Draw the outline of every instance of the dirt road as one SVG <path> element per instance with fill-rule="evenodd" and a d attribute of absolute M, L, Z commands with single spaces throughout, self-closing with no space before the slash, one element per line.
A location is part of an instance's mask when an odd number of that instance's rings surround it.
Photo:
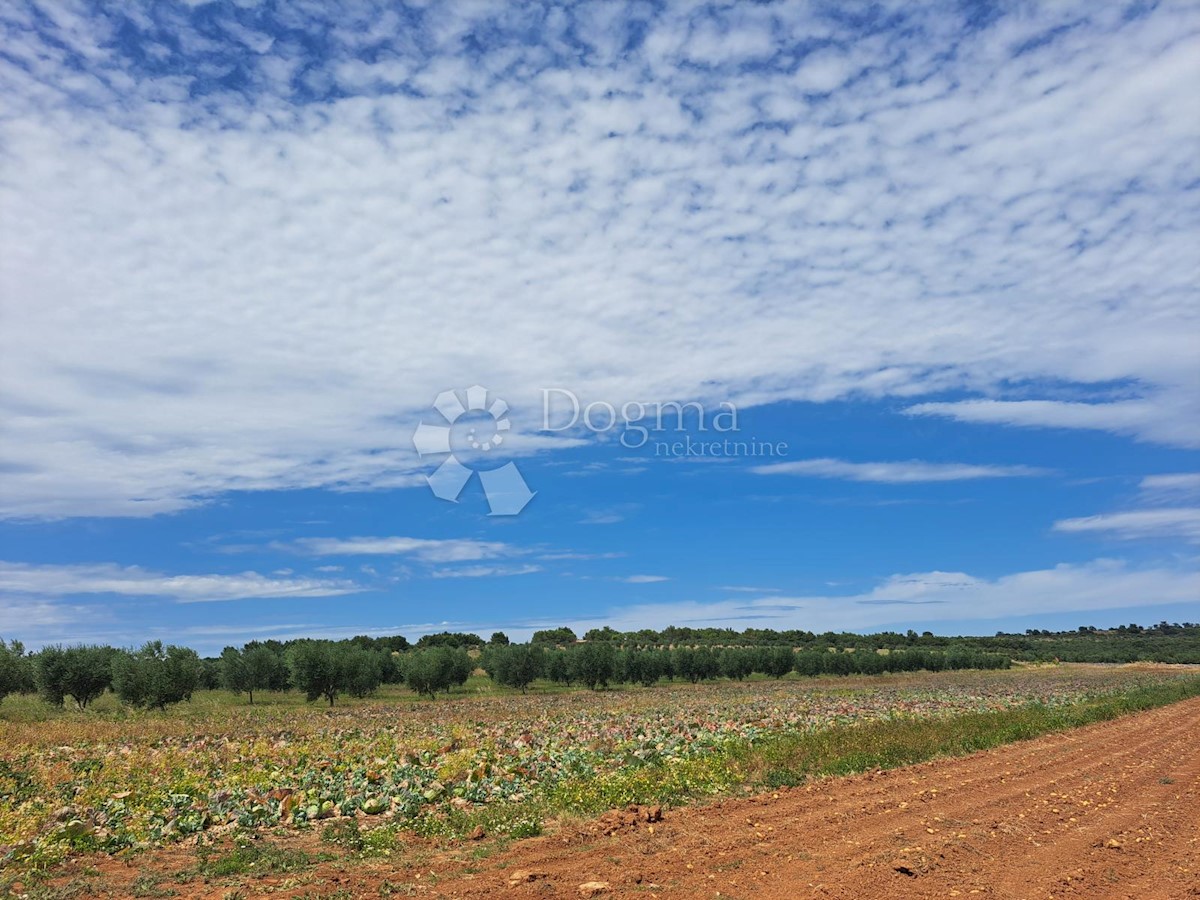
<path fill-rule="evenodd" d="M 485 871 L 439 883 L 433 894 L 448 897 L 598 897 L 761 898 L 1107 898 L 1200 898 L 1200 699 L 959 759 L 932 762 L 889 772 L 821 781 L 810 786 L 667 813 L 661 821 L 649 822 L 646 815 L 612 816 L 583 830 L 523 842 L 483 863 Z"/>

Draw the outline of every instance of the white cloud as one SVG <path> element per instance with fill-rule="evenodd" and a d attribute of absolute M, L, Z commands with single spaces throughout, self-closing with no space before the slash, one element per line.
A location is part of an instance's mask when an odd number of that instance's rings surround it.
<path fill-rule="evenodd" d="M 600 552 L 594 553 L 569 551 L 540 554 L 538 558 L 547 561 L 565 560 L 570 561 L 584 561 L 621 558 L 626 554 L 618 552 Z"/>
<path fill-rule="evenodd" d="M 578 524 L 587 525 L 605 525 L 622 523 L 629 516 L 640 510 L 642 504 L 636 503 L 625 503 L 619 505 L 602 508 L 587 510 L 582 518 L 578 520 Z"/>
<path fill-rule="evenodd" d="M 368 7 L 311 23 L 321 7 L 289 5 L 214 35 L 180 8 L 155 16 L 5 6 L 9 58 L 0 63 L 0 125 L 6 176 L 0 188 L 0 411 L 6 430 L 0 457 L 0 516 L 152 515 L 181 510 L 226 491 L 321 487 L 348 490 L 421 485 L 410 431 L 438 391 L 481 381 L 513 405 L 515 453 L 560 446 L 534 437 L 540 388 L 567 382 L 582 397 L 613 402 L 672 398 L 755 403 L 964 392 L 990 398 L 965 404 L 917 404 L 913 411 L 995 423 L 1100 428 L 1164 443 L 1198 445 L 1195 207 L 1199 11 L 1163 4 L 1135 18 L 1108 4 L 1045 5 L 968 29 L 961 12 L 902 3 L 890 12 L 906 26 L 867 36 L 814 7 L 746 12 L 564 10 L 551 17 L 517 5 L 434 4 L 405 22 Z M 1109 403 L 1010 399 L 1011 384 L 1129 385 L 1130 398 Z M 168 75 L 121 54 L 127 27 L 148 47 L 176 47 Z M 500 34 L 541 34 L 540 42 L 499 40 L 468 62 L 457 53 L 482 20 Z M 308 29 L 327 35 L 320 59 L 287 35 Z M 788 56 L 811 41 L 847 49 Z M 237 70 L 237 92 L 219 79 Z"/>
<path fill-rule="evenodd" d="M 517 555 L 524 552 L 506 543 L 468 539 L 426 539 L 396 536 L 388 537 L 354 537 L 344 538 L 326 537 L 298 539 L 291 545 L 302 552 L 316 556 L 371 555 L 410 555 L 422 560 L 432 562 L 454 562 L 496 558 Z"/>
<path fill-rule="evenodd" d="M 957 463 L 933 463 L 917 460 L 898 462 L 868 462 L 860 463 L 828 458 L 821 458 L 786 462 L 752 467 L 749 471 L 759 474 L 781 474 L 842 479 L 865 482 L 902 483 L 943 482 L 987 478 L 1038 476 L 1047 474 L 1046 470 L 1025 466 L 976 465 Z"/>
<path fill-rule="evenodd" d="M 42 630 L 57 633 L 75 626 L 85 617 L 87 612 L 79 607 L 42 600 L 4 596 L 0 608 L 0 637 L 7 639 L 22 638 Z"/>
<path fill-rule="evenodd" d="M 468 566 L 450 569 L 438 569 L 430 573 L 432 578 L 466 578 L 489 577 L 505 577 L 532 574 L 542 571 L 542 567 L 534 564 L 526 564 L 519 566 Z"/>
<path fill-rule="evenodd" d="M 1152 399 L 1092 403 L 1052 400 L 975 400 L 916 404 L 907 410 L 908 414 L 945 416 L 965 422 L 1032 427 L 1074 428 L 1109 431 L 1142 439 L 1188 447 L 1200 447 L 1200 406 L 1193 391 L 1180 387 Z"/>
<path fill-rule="evenodd" d="M 1122 539 L 1177 538 L 1200 544 L 1200 508 L 1181 508 L 1144 509 L 1060 520 L 1054 524 L 1054 531 L 1073 533 L 1084 533 L 1097 532 Z"/>
<path fill-rule="evenodd" d="M 606 614 L 563 619 L 552 615 L 539 621 L 453 621 L 417 623 L 336 625 L 320 624 L 172 625 L 129 628 L 128 622 L 116 621 L 100 606 L 77 607 L 35 599 L 7 598 L 0 606 L 0 635 L 24 637 L 31 650 L 47 641 L 101 641 L 128 645 L 154 636 L 191 645 L 206 653 L 217 653 L 224 644 L 240 643 L 253 637 L 286 639 L 298 637 L 348 638 L 356 634 L 404 634 L 409 637 L 449 629 L 481 632 L 503 629 L 515 639 L 527 639 L 533 630 L 567 624 L 579 632 L 607 625 L 621 630 L 658 629 L 668 625 L 821 630 L 870 630 L 928 622 L 957 624 L 962 633 L 972 633 L 972 622 L 1078 612 L 1081 625 L 1099 611 L 1195 602 L 1200 593 L 1200 574 L 1192 568 L 1137 567 L 1120 560 L 1102 559 L 986 578 L 962 572 L 937 571 L 892 575 L 868 590 L 850 595 L 780 595 L 735 598 L 714 602 L 686 600 L 612 608 Z M 57 578 L 57 583 L 80 581 L 70 574 Z"/>
<path fill-rule="evenodd" d="M 110 563 L 83 565 L 39 565 L 16 562 L 0 562 L 0 590 L 13 595 L 66 596 L 93 594 L 112 594 L 130 597 L 170 598 L 187 603 L 194 602 L 268 598 L 305 598 L 335 596 L 360 592 L 366 589 L 349 581 L 302 578 L 272 578 L 252 571 L 237 574 L 169 575 L 133 566 L 125 567 Z"/>
<path fill-rule="evenodd" d="M 1200 473 L 1175 473 L 1147 476 L 1140 481 L 1140 488 L 1143 499 L 1149 502 L 1176 502 L 1200 497 Z"/>
<path fill-rule="evenodd" d="M 800 91 L 810 93 L 827 93 L 843 85 L 857 68 L 852 58 L 842 53 L 828 50 L 814 53 L 805 58 L 804 63 L 794 76 L 794 84 Z"/>
<path fill-rule="evenodd" d="M 664 582 L 670 580 L 667 576 L 640 574 L 642 575 L 632 575 L 618 580 L 631 584 L 644 584 Z"/>
<path fill-rule="evenodd" d="M 595 525 L 616 524 L 624 521 L 624 516 L 616 513 L 590 513 L 583 519 L 579 520 L 578 524 L 591 525 Z"/>
<path fill-rule="evenodd" d="M 1192 505 L 1200 496 L 1200 473 L 1171 473 L 1146 476 L 1140 480 L 1137 500 L 1144 505 L 1140 508 L 1096 515 L 1058 520 L 1054 525 L 1055 532 L 1092 534 L 1119 539 L 1179 539 L 1200 544 L 1200 507 Z"/>
<path fill-rule="evenodd" d="M 743 628 L 867 630 L 923 622 L 959 623 L 965 633 L 970 633 L 972 621 L 1077 612 L 1085 623 L 1088 615 L 1102 610 L 1194 602 L 1200 594 L 1200 572 L 1170 568 L 1137 568 L 1118 560 L 1101 559 L 1081 564 L 1061 564 L 1052 568 L 1019 572 L 990 579 L 959 572 L 933 572 L 892 575 L 870 590 L 854 595 L 771 596 L 754 599 L 731 599 L 718 602 L 683 601 L 616 608 L 572 625 L 576 630 L 608 625 L 622 631 L 680 625 Z"/>

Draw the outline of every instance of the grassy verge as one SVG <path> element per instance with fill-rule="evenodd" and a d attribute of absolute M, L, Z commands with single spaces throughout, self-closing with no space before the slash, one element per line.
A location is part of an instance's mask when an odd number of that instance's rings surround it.
<path fill-rule="evenodd" d="M 777 735 L 753 743 L 733 742 L 702 757 L 665 764 L 627 768 L 599 777 L 570 778 L 556 786 L 545 805 L 545 811 L 593 814 L 631 803 L 676 805 L 702 797 L 722 794 L 740 786 L 767 788 L 798 785 L 813 777 L 846 775 L 869 770 L 894 768 L 940 757 L 959 756 L 1025 739 L 1090 724 L 1200 696 L 1200 677 L 1167 684 L 1151 685 L 1055 707 L 1033 704 L 1008 710 L 967 714 L 939 719 L 901 719 L 800 734 Z"/>
<path fill-rule="evenodd" d="M 735 752 L 737 766 L 745 783 L 767 787 L 795 785 L 815 776 L 844 775 L 875 769 L 887 769 L 946 756 L 958 756 L 1038 736 L 1090 724 L 1200 696 L 1200 677 L 1170 684 L 1154 685 L 1054 708 L 1036 704 L 1003 711 L 968 714 L 945 719 L 890 721 L 809 734 L 778 736 Z"/>

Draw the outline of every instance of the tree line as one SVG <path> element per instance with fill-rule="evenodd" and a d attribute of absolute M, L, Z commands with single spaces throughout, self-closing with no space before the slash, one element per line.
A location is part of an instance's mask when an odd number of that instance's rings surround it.
<path fill-rule="evenodd" d="M 1007 655 L 1014 660 L 1034 662 L 1125 662 L 1146 661 L 1200 664 L 1200 623 L 1162 623 L 1146 626 L 1131 624 L 1109 629 L 1086 626 L 1060 631 L 1029 629 L 1020 634 L 998 632 L 993 636 L 948 636 L 912 630 L 859 634 L 851 632 L 758 629 L 700 628 L 670 626 L 661 630 L 645 629 L 623 633 L 607 627 L 589 630 L 582 635 L 583 640 L 612 642 L 622 646 L 660 647 L 669 646 L 785 646 L 801 649 L 855 649 L 890 650 L 919 648 L 948 651 L 955 648 Z M 577 635 L 567 627 L 535 632 L 532 641 L 558 644 L 574 642 Z"/>
<path fill-rule="evenodd" d="M 803 676 L 867 674 L 929 670 L 1009 668 L 1010 658 L 960 647 L 944 651 L 921 648 L 898 649 L 883 653 L 832 648 L 795 650 L 784 646 L 735 647 L 683 646 L 673 648 L 622 646 L 610 640 L 564 644 L 539 641 L 516 645 L 498 631 L 488 642 L 467 640 L 464 635 L 449 635 L 399 651 L 393 638 L 360 637 L 345 641 L 311 640 L 249 642 L 240 648 L 227 647 L 219 658 L 201 659 L 192 649 L 152 641 L 133 651 L 95 645 L 50 646 L 30 655 L 19 642 L 0 642 L 0 700 L 8 693 L 36 693 L 52 705 L 86 708 L 109 688 L 127 706 L 158 709 L 190 698 L 196 690 L 223 688 L 254 702 L 255 692 L 297 689 L 311 702 L 321 700 L 332 706 L 340 696 L 368 697 L 384 684 L 406 684 L 416 693 L 433 698 L 464 684 L 478 667 L 497 684 L 525 692 L 538 679 L 596 689 L 619 684 L 653 685 L 661 681 L 701 682 L 722 678 L 741 680 L 756 674 L 779 679 L 793 671 Z"/>

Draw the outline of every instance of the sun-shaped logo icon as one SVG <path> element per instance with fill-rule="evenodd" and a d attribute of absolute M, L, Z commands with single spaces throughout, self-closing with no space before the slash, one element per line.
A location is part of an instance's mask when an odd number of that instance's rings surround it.
<path fill-rule="evenodd" d="M 433 405 L 447 425 L 419 424 L 413 437 L 414 446 L 421 457 L 446 454 L 446 458 L 427 479 L 435 496 L 455 502 L 473 475 L 478 473 L 492 515 L 517 515 L 534 496 L 514 463 L 510 461 L 498 468 L 474 468 L 459 458 L 464 455 L 469 463 L 476 462 L 478 454 L 489 453 L 503 444 L 512 427 L 508 414 L 508 403 L 496 397 L 488 404 L 488 390 L 479 384 L 465 389 L 465 404 L 457 391 L 445 391 L 437 395 Z"/>

